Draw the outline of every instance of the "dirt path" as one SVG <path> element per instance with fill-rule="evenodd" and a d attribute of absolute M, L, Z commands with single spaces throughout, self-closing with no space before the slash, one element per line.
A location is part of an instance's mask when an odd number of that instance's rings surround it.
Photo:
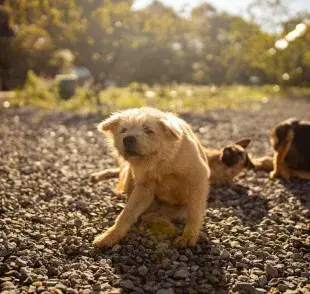
<path fill-rule="evenodd" d="M 54 114 L 35 110 L 0 108 L 0 289 L 1 293 L 124 293 L 226 293 L 230 292 L 251 293 L 280 293 L 309 293 L 310 253 L 309 221 L 310 213 L 310 183 L 296 180 L 287 185 L 280 180 L 271 181 L 264 172 L 245 171 L 233 183 L 212 188 L 203 231 L 208 234 L 208 240 L 201 240 L 196 247 L 179 250 L 170 247 L 171 238 L 167 236 L 156 236 L 134 228 L 122 243 L 97 255 L 92 250 L 91 243 L 95 235 L 111 225 L 125 203 L 112 192 L 115 179 L 92 186 L 87 180 L 90 173 L 115 164 L 106 149 L 102 136 L 96 132 L 95 126 L 99 119 L 93 116 L 79 116 L 71 114 Z M 202 115 L 185 114 L 184 118 L 191 123 L 205 145 L 211 147 L 218 147 L 244 136 L 254 137 L 249 150 L 256 155 L 269 154 L 268 132 L 275 123 L 292 116 L 310 120 L 310 101 L 300 100 L 265 104 L 262 109 L 252 112 L 221 110 Z"/>

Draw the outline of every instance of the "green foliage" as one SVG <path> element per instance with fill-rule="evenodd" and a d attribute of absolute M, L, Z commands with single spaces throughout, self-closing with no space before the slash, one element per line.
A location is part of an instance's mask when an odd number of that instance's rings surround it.
<path fill-rule="evenodd" d="M 22 90 L 18 90 L 16 96 L 18 100 L 12 102 L 13 105 L 17 103 L 17 101 L 19 105 L 29 105 L 37 107 L 44 107 L 45 105 L 49 105 L 49 107 L 56 107 L 57 98 L 58 96 L 57 89 L 53 83 L 46 80 L 37 76 L 34 72 L 30 70 L 27 75 L 27 77 Z"/>
<path fill-rule="evenodd" d="M 241 17 L 217 11 L 211 4 L 204 3 L 194 8 L 191 13 L 191 17 L 184 17 L 158 1 L 154 1 L 146 8 L 136 11 L 131 8 L 133 1 L 117 0 L 41 0 L 6 0 L 5 2 L 10 12 L 10 24 L 16 28 L 10 55 L 12 67 L 17 75 L 31 69 L 39 75 L 52 76 L 60 72 L 70 72 L 73 65 L 62 58 L 60 52 L 70 51 L 73 55 L 74 64 L 87 67 L 93 75 L 95 92 L 99 92 L 107 80 L 112 80 L 122 87 L 134 81 L 150 84 L 191 83 L 207 85 L 232 84 L 236 83 L 248 84 L 254 75 L 260 83 L 276 83 L 282 85 L 309 85 L 309 42 L 309 27 L 303 36 L 292 42 L 288 48 L 273 55 L 268 50 L 273 47 L 276 40 L 280 37 L 261 30 L 260 26 Z M 310 17 L 305 13 L 282 23 L 282 37 L 300 22 Z M 282 7 L 281 1 L 256 1 L 256 5 L 269 4 L 273 12 Z M 289 74 L 290 78 L 286 83 L 283 79 L 283 73 Z"/>

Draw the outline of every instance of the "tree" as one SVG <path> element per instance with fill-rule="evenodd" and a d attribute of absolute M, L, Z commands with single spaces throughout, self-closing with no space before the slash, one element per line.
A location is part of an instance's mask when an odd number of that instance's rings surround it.
<path fill-rule="evenodd" d="M 11 59 L 7 57 L 9 56 L 12 49 L 11 44 L 12 38 L 14 37 L 14 33 L 9 23 L 9 12 L 5 7 L 0 5 L 0 90 L 8 90 L 9 88 L 9 80 L 11 65 Z"/>
<path fill-rule="evenodd" d="M 24 75 L 29 68 L 37 74 L 48 76 L 53 76 L 60 71 L 68 72 L 73 59 L 76 65 L 88 67 L 93 77 L 93 89 L 97 94 L 105 87 L 107 80 L 114 80 L 121 86 L 133 81 L 152 84 L 159 83 L 184 82 L 202 84 L 215 84 L 248 83 L 252 76 L 257 76 L 261 82 L 278 83 L 283 81 L 282 76 L 286 72 L 292 77 L 287 84 L 306 83 L 309 75 L 309 32 L 291 44 L 288 48 L 273 55 L 272 48 L 279 35 L 262 30 L 259 24 L 241 17 L 218 11 L 210 4 L 204 3 L 194 8 L 189 17 L 184 17 L 158 1 L 154 1 L 146 8 L 136 11 L 132 9 L 132 1 L 118 0 L 5 0 L 5 5 L 10 16 L 10 21 L 6 21 L 6 29 L 14 27 L 15 37 L 9 42 L 7 37 L 4 44 L 11 44 L 9 53 L 13 71 Z M 273 11 L 278 11 L 282 16 L 283 0 L 255 0 L 252 12 L 266 5 Z M 280 28 L 283 37 L 299 22 L 308 16 L 301 15 L 284 22 Z M 61 57 L 68 52 L 73 53 L 70 64 Z"/>

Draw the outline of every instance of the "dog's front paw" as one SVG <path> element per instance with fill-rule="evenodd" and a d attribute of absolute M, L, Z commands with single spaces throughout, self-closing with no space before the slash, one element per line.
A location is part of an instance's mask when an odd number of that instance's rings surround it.
<path fill-rule="evenodd" d="M 277 172 L 276 171 L 272 171 L 271 173 L 270 171 L 269 178 L 271 179 L 275 179 L 277 176 Z"/>
<path fill-rule="evenodd" d="M 190 235 L 187 235 L 183 234 L 183 235 L 177 238 L 176 239 L 174 242 L 174 246 L 177 247 L 181 248 L 195 246 L 197 242 L 198 237 Z"/>
<path fill-rule="evenodd" d="M 105 232 L 104 233 L 97 236 L 95 238 L 93 242 L 93 246 L 96 248 L 112 247 L 114 245 L 119 242 L 122 238 L 118 231 L 113 228 L 111 228 Z"/>

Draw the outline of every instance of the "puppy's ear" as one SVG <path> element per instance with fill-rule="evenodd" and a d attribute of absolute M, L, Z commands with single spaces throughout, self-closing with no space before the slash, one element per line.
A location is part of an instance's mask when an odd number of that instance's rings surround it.
<path fill-rule="evenodd" d="M 97 127 L 97 129 L 101 132 L 113 131 L 113 130 L 119 123 L 121 119 L 121 117 L 120 113 L 114 113 L 114 114 L 100 123 Z"/>
<path fill-rule="evenodd" d="M 239 140 L 234 143 L 235 144 L 240 146 L 244 148 L 244 149 L 248 146 L 251 141 L 251 139 L 249 138 L 243 138 Z"/>
<path fill-rule="evenodd" d="M 167 117 L 159 120 L 160 124 L 164 129 L 164 130 L 167 134 L 168 135 L 176 139 L 180 139 L 181 137 L 182 131 L 176 118 L 167 116 Z"/>
<path fill-rule="evenodd" d="M 283 122 L 283 124 L 292 125 L 294 127 L 298 125 L 299 123 L 298 119 L 294 117 L 292 117 Z"/>

